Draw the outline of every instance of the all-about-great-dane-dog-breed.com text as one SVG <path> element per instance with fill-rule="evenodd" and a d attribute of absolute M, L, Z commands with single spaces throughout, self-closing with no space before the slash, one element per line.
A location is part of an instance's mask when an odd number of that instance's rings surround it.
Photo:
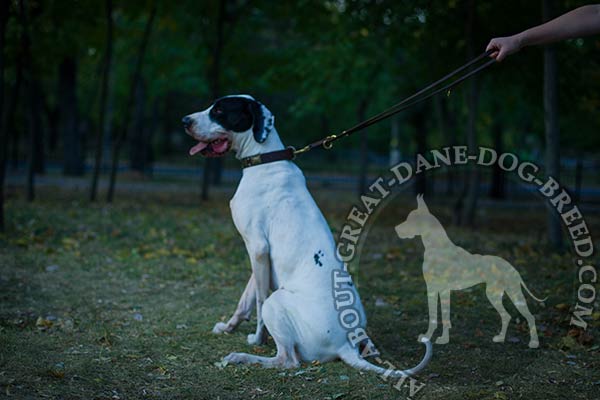
<path fill-rule="evenodd" d="M 227 322 L 218 322 L 212 331 L 217 334 L 231 332 L 242 322 L 249 319 L 256 305 L 256 333 L 248 335 L 247 342 L 256 345 L 264 343 L 268 331 L 276 343 L 277 353 L 273 358 L 243 353 L 231 353 L 222 360 L 227 364 L 260 364 L 264 367 L 296 368 L 302 360 L 326 362 L 340 359 L 355 368 L 398 377 L 416 374 L 426 366 L 432 355 L 431 342 L 424 338 L 426 351 L 422 361 L 412 369 L 390 371 L 369 362 L 360 356 L 359 345 L 348 340 L 347 332 L 341 325 L 334 304 L 332 289 L 333 270 L 343 270 L 343 264 L 336 256 L 334 239 L 326 221 L 309 192 L 302 172 L 292 161 L 285 159 L 271 160 L 244 169 L 240 183 L 230 203 L 234 224 L 243 238 L 250 260 L 252 273 L 235 311 Z M 232 149 L 240 160 L 254 159 L 258 156 L 285 149 L 274 126 L 274 117 L 267 107 L 249 95 L 233 95 L 218 99 L 206 110 L 188 115 L 182 120 L 186 133 L 199 142 L 189 150 L 190 155 L 200 154 L 207 157 L 222 156 Z M 352 291 L 356 300 L 361 323 L 366 324 L 366 317 L 355 287 L 350 281 L 346 289 Z M 319 254 L 319 263 L 315 263 L 315 254 Z"/>

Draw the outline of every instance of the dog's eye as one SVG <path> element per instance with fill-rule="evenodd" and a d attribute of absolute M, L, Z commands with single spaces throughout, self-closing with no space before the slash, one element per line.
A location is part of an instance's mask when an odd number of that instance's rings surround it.
<path fill-rule="evenodd" d="M 214 110 L 215 114 L 219 114 L 217 115 L 223 114 L 223 110 L 220 108 L 214 108 Z"/>

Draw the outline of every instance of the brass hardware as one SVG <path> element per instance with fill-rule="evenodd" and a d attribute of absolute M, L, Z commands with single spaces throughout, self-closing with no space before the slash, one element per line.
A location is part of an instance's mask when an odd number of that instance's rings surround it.
<path fill-rule="evenodd" d="M 323 148 L 327 149 L 327 150 L 331 149 L 333 145 L 332 142 L 334 140 L 337 138 L 337 135 L 333 134 L 326 137 L 322 144 Z"/>
<path fill-rule="evenodd" d="M 294 154 L 295 156 L 299 154 L 301 154 L 310 150 L 310 146 L 308 145 L 299 150 L 293 149 Z"/>
<path fill-rule="evenodd" d="M 290 149 L 292 152 L 292 159 L 293 161 L 296 157 L 297 151 L 294 146 L 287 146 L 287 149 Z"/>
<path fill-rule="evenodd" d="M 242 163 L 243 167 L 249 167 L 260 164 L 262 163 L 261 154 L 257 154 L 257 155 L 246 157 L 248 158 L 243 159 Z"/>
<path fill-rule="evenodd" d="M 258 154 L 254 156 L 251 156 L 249 160 L 251 166 L 259 164 L 263 161 L 261 161 L 261 156 L 262 155 Z"/>

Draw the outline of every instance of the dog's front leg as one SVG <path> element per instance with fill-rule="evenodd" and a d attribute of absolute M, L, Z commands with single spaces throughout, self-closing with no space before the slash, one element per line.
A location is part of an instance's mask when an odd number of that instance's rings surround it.
<path fill-rule="evenodd" d="M 242 322 L 245 320 L 249 320 L 256 301 L 256 283 L 254 278 L 254 274 L 252 274 L 240 299 L 237 307 L 234 313 L 227 323 L 219 322 L 215 325 L 212 331 L 213 333 L 218 334 L 225 332 L 230 333 Z"/>
<path fill-rule="evenodd" d="M 437 313 L 439 293 L 438 290 L 428 286 L 427 290 L 429 319 L 427 332 L 418 336 L 419 342 L 423 338 L 431 339 L 431 338 L 437 327 Z"/>
<path fill-rule="evenodd" d="M 269 253 L 269 246 L 265 243 L 256 247 L 247 246 L 250 254 L 253 274 L 255 280 L 256 294 L 257 325 L 255 334 L 248 335 L 247 340 L 250 345 L 259 345 L 264 343 L 266 339 L 266 331 L 264 322 L 262 316 L 262 307 L 269 293 L 270 285 L 270 269 L 271 269 Z"/>

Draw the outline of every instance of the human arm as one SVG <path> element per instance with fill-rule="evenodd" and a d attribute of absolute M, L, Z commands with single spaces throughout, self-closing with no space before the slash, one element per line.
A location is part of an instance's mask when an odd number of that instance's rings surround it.
<path fill-rule="evenodd" d="M 573 38 L 592 35 L 600 33 L 600 4 L 579 7 L 556 18 L 543 24 L 534 27 L 512 36 L 495 38 L 490 41 L 486 50 L 496 50 L 490 56 L 497 59 L 497 61 L 501 61 L 509 55 L 514 53 L 527 46 L 546 44 Z"/>

